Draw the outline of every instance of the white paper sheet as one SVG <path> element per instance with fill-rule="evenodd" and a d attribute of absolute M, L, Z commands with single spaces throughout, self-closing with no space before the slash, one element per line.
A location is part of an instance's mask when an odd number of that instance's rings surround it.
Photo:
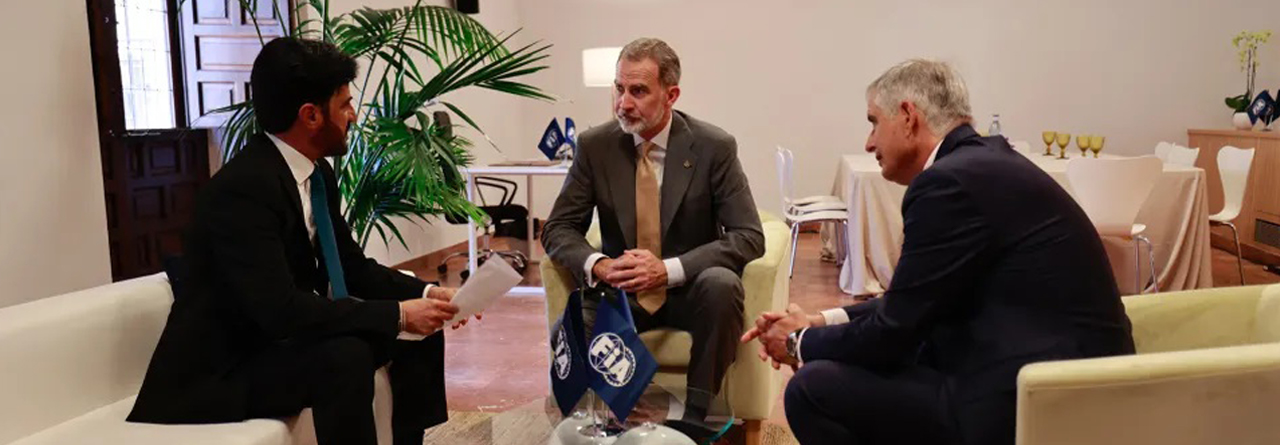
<path fill-rule="evenodd" d="M 515 271 L 507 262 L 499 258 L 492 258 L 477 269 L 457 292 L 453 298 L 452 302 L 459 307 L 459 312 L 445 324 L 445 327 L 469 318 L 483 311 L 521 282 L 522 276 Z M 404 332 L 397 337 L 403 340 L 421 340 L 426 336 Z"/>

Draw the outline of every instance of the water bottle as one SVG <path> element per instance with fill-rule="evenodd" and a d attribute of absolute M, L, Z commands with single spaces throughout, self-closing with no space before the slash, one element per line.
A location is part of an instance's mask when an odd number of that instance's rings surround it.
<path fill-rule="evenodd" d="M 991 136 L 992 137 L 1001 135 L 1001 127 L 999 121 L 999 114 L 993 114 L 992 122 L 989 127 L 987 136 Z"/>

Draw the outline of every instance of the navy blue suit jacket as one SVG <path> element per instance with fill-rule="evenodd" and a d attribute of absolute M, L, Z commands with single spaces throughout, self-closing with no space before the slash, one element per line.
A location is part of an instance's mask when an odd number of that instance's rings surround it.
<path fill-rule="evenodd" d="M 902 205 L 905 237 L 903 251 L 888 290 L 881 298 L 846 308 L 850 323 L 807 330 L 802 340 L 800 355 L 805 361 L 833 360 L 887 374 L 909 366 L 925 366 L 944 375 L 946 398 L 958 414 L 969 404 L 997 396 L 1012 404 L 1018 370 L 1027 363 L 1134 353 L 1130 325 L 1121 303 L 1118 288 L 1098 234 L 1085 213 L 1055 181 L 999 137 L 981 137 L 964 124 L 946 136 L 931 167 L 922 172 L 909 186 Z"/>

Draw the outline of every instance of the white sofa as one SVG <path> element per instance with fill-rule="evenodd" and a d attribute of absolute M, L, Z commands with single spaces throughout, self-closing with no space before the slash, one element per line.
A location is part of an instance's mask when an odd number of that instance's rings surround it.
<path fill-rule="evenodd" d="M 195 425 L 156 425 L 125 422 L 169 312 L 173 297 L 165 274 L 157 274 L 0 309 L 0 443 L 28 445 L 124 444 L 253 445 L 315 444 L 310 409 L 295 418 L 280 420 L 263 419 L 229 424 Z M 375 379 L 377 394 L 374 405 L 381 445 L 390 443 L 390 390 L 386 374 L 381 370 Z"/>

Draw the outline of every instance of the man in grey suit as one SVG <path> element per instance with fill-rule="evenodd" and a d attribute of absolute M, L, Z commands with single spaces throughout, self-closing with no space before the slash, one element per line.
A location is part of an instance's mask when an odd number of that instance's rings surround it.
<path fill-rule="evenodd" d="M 718 394 L 722 378 L 735 356 L 737 336 L 743 331 L 743 289 L 740 275 L 746 264 L 764 253 L 764 237 L 750 188 L 738 159 L 735 139 L 719 128 L 672 109 L 679 96 L 680 63 L 676 53 L 662 40 L 641 38 L 624 47 L 618 59 L 612 106 L 617 121 L 582 132 L 577 156 L 544 229 L 543 244 L 552 260 L 573 270 L 580 283 L 594 286 L 599 280 L 637 296 L 631 303 L 638 332 L 666 326 L 690 332 L 693 340 L 688 371 L 688 387 Z M 603 244 L 599 253 L 583 237 L 592 222 L 593 209 L 598 212 Z M 695 416 L 707 406 L 694 399 L 691 407 Z M 596 302 L 585 301 L 589 318 Z"/>

